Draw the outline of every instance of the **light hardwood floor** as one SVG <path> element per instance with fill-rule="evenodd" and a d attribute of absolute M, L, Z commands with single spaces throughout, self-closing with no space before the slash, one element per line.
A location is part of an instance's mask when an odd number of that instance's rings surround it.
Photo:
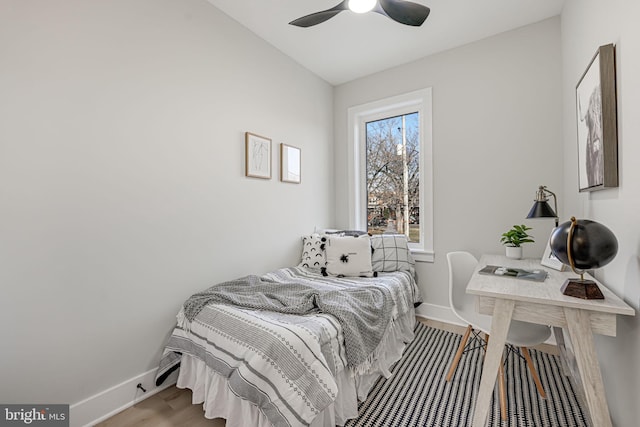
<path fill-rule="evenodd" d="M 191 401 L 192 394 L 190 390 L 179 389 L 174 385 L 133 406 L 97 425 L 101 427 L 225 427 L 224 419 L 209 420 L 204 417 L 202 405 L 194 405 Z"/>
<path fill-rule="evenodd" d="M 192 394 L 190 390 L 182 390 L 172 386 L 160 392 L 124 411 L 98 424 L 96 427 L 224 427 L 226 422 L 222 419 L 207 420 L 204 416 L 202 404 L 191 404 L 191 398 Z M 422 318 L 417 319 L 429 326 L 461 334 L 465 331 L 464 327 Z M 558 354 L 555 346 L 544 344 L 534 348 L 553 354 Z"/>

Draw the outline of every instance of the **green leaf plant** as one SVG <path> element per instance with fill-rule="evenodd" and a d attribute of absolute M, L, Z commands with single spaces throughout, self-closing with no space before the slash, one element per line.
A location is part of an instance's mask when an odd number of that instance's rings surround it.
<path fill-rule="evenodd" d="M 526 232 L 532 229 L 523 224 L 521 225 L 514 225 L 511 229 L 506 232 L 502 234 L 500 241 L 503 245 L 507 246 L 516 247 L 520 247 L 524 243 L 533 243 L 535 239 Z"/>

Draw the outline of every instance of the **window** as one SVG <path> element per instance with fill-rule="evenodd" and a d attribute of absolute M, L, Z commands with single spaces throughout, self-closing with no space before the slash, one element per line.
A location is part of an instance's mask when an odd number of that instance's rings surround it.
<path fill-rule="evenodd" d="M 356 229 L 365 229 L 374 234 L 389 232 L 403 233 L 409 237 L 409 244 L 416 261 L 433 261 L 432 151 L 431 136 L 431 89 L 425 89 L 355 107 L 349 109 L 349 129 L 350 203 L 349 210 L 351 214 L 350 226 Z"/>
<path fill-rule="evenodd" d="M 366 167 L 367 231 L 371 234 L 381 234 L 385 232 L 395 232 L 407 235 L 410 242 L 420 243 L 419 204 L 419 156 L 420 152 L 419 135 L 419 112 L 365 122 Z"/>

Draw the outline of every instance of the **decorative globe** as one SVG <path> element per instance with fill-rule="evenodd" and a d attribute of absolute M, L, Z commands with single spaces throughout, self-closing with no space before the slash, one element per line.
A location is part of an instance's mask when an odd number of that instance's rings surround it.
<path fill-rule="evenodd" d="M 567 249 L 568 238 L 573 220 L 575 223 L 570 248 L 575 270 L 588 270 L 602 267 L 610 262 L 616 256 L 618 248 L 618 242 L 613 232 L 603 225 L 594 221 L 583 219 L 576 220 L 573 217 L 572 220 L 561 224 L 553 231 L 550 240 L 550 245 L 552 253 L 564 264 L 571 266 Z"/>

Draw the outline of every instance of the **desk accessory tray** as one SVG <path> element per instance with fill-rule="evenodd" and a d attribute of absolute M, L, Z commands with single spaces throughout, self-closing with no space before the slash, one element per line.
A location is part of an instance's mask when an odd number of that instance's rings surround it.
<path fill-rule="evenodd" d="M 529 270 L 517 268 L 491 265 L 488 265 L 479 270 L 479 274 L 484 274 L 532 281 L 543 282 L 547 277 L 547 272 L 544 270 Z"/>

